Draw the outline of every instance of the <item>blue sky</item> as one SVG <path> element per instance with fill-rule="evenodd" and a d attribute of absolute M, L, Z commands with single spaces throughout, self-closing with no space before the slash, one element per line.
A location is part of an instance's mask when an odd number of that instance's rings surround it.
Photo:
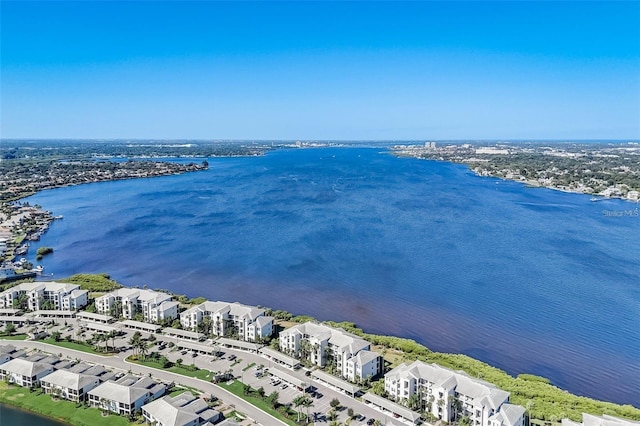
<path fill-rule="evenodd" d="M 640 139 L 640 2 L 236 2 L 1 2 L 0 136 L 4 138 L 85 138 L 410 140 L 453 139 Z"/>

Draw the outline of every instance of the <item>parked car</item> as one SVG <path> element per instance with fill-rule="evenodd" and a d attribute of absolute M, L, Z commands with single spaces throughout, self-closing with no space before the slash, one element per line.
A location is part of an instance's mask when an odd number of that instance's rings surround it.
<path fill-rule="evenodd" d="M 316 398 L 319 399 L 323 397 L 323 394 L 319 392 L 316 393 Z"/>
<path fill-rule="evenodd" d="M 188 351 L 184 350 L 180 352 L 182 354 L 180 355 L 185 355 L 187 352 Z"/>
<path fill-rule="evenodd" d="M 232 361 L 236 359 L 237 358 L 235 354 L 234 356 L 233 354 L 229 356 L 228 359 Z"/>
<path fill-rule="evenodd" d="M 371 426 L 372 425 L 376 422 L 375 421 L 373 418 L 371 418 L 367 421 L 367 425 Z"/>
<path fill-rule="evenodd" d="M 288 384 L 284 383 L 283 385 L 282 383 L 281 389 L 286 389 L 288 386 Z"/>

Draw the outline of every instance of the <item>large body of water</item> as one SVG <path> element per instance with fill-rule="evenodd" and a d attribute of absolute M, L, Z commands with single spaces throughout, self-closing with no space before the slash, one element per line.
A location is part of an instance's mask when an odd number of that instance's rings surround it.
<path fill-rule="evenodd" d="M 637 205 L 615 200 L 590 202 L 588 196 L 527 187 L 517 183 L 478 177 L 461 165 L 399 158 L 376 148 L 329 148 L 273 151 L 263 157 L 210 159 L 209 171 L 157 178 L 100 183 L 45 191 L 27 199 L 65 217 L 55 223 L 36 246 L 53 246 L 56 252 L 44 260 L 46 271 L 60 277 L 82 272 L 106 272 L 127 285 L 145 285 L 212 299 L 258 304 L 324 319 L 353 321 L 367 331 L 413 338 L 434 350 L 465 353 L 516 374 L 524 372 L 548 376 L 553 383 L 578 394 L 640 406 L 640 216 L 604 216 L 603 211 L 633 210 Z"/>

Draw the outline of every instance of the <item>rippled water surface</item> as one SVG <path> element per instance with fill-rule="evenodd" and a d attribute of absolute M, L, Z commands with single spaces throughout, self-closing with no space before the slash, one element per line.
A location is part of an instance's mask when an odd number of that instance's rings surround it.
<path fill-rule="evenodd" d="M 107 272 L 127 285 L 147 285 L 193 296 L 263 305 L 326 319 L 351 320 L 368 331 L 414 338 L 435 350 L 466 353 L 514 373 L 526 372 L 548 376 L 553 383 L 576 393 L 640 406 L 640 251 L 640 216 L 605 217 L 603 210 L 626 211 L 638 206 L 616 200 L 590 202 L 588 196 L 525 187 L 517 183 L 477 177 L 461 165 L 396 158 L 381 150 L 364 147 L 273 151 L 263 157 L 209 159 L 210 170 L 179 176 L 101 183 L 45 191 L 27 199 L 65 217 L 54 224 L 38 245 L 53 246 L 56 252 L 45 260 L 46 271 L 60 277 L 79 272 Z"/>

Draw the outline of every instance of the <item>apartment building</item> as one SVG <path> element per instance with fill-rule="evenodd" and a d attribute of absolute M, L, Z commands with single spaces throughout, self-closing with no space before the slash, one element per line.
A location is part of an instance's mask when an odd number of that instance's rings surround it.
<path fill-rule="evenodd" d="M 107 381 L 87 392 L 90 405 L 108 411 L 121 415 L 127 416 L 140 410 L 142 406 L 164 395 L 167 387 L 163 384 L 155 381 L 148 377 L 144 377 L 140 378 L 132 375 L 127 375 L 116 381 Z"/>
<path fill-rule="evenodd" d="M 57 370 L 40 379 L 41 385 L 46 394 L 56 395 L 61 398 L 76 402 L 80 402 L 84 400 L 87 392 L 100 384 L 100 379 L 95 376 L 71 372 L 64 370 Z"/>
<path fill-rule="evenodd" d="M 422 410 L 429 412 L 437 418 L 446 421 L 451 421 L 463 416 L 468 416 L 472 426 L 497 426 L 501 424 L 515 426 L 522 426 L 524 419 L 524 408 L 508 404 L 504 412 L 499 416 L 501 409 L 509 400 L 509 392 L 504 391 L 487 382 L 469 376 L 463 372 L 450 370 L 435 364 L 428 364 L 420 361 L 416 361 L 411 364 L 402 364 L 389 372 L 385 376 L 385 390 L 392 399 L 401 402 L 415 395 L 419 397 Z"/>
<path fill-rule="evenodd" d="M 208 404 L 203 400 L 194 396 L 189 392 L 185 392 L 174 397 L 168 396 L 158 399 L 143 406 L 142 411 L 143 416 L 147 423 L 158 426 L 196 426 L 213 424 L 220 421 L 223 417 L 221 413 L 215 410 L 209 408 Z"/>
<path fill-rule="evenodd" d="M 40 384 L 40 380 L 54 371 L 54 367 L 51 363 L 33 361 L 21 358 L 14 358 L 0 365 L 0 380 L 7 381 L 22 387 L 31 388 L 35 387 Z"/>
<path fill-rule="evenodd" d="M 365 350 L 361 350 L 354 356 L 348 359 L 346 363 L 346 367 L 344 377 L 345 377 L 352 382 L 357 382 L 372 377 L 374 377 L 381 373 L 383 368 L 383 358 L 376 352 Z"/>
<path fill-rule="evenodd" d="M 26 301 L 26 308 L 31 311 L 44 310 L 77 310 L 87 305 L 88 301 L 88 292 L 85 290 L 80 290 L 80 286 L 75 284 L 53 282 L 42 282 L 22 283 L 6 290 L 0 293 L 0 309 L 14 308 L 14 302 Z"/>
<path fill-rule="evenodd" d="M 323 367 L 330 363 L 334 365 L 341 376 L 354 381 L 357 375 L 362 379 L 378 374 L 381 370 L 381 361 L 375 357 L 379 355 L 374 352 L 369 353 L 370 343 L 359 337 L 344 330 L 331 327 L 313 322 L 306 322 L 292 327 L 280 333 L 280 350 L 285 353 L 298 359 L 305 359 L 314 364 Z M 362 351 L 367 351 L 359 358 L 355 357 Z"/>
<path fill-rule="evenodd" d="M 211 328 L 211 333 L 218 336 L 227 336 L 236 334 L 239 340 L 248 341 L 255 341 L 261 338 L 270 336 L 273 332 L 273 317 L 265 316 L 265 310 L 257 307 L 245 305 L 236 302 L 232 303 L 217 301 L 215 302 L 207 301 L 185 311 L 180 314 L 180 318 L 181 324 L 184 329 L 193 331 L 208 318 Z"/>
<path fill-rule="evenodd" d="M 81 402 L 87 399 L 87 393 L 101 383 L 114 378 L 115 374 L 107 370 L 102 365 L 92 365 L 81 362 L 71 366 L 61 368 L 42 378 L 40 383 L 45 393 L 55 395 L 61 398 L 76 402 Z"/>
<path fill-rule="evenodd" d="M 104 295 L 95 300 L 96 310 L 102 314 L 115 314 L 114 316 L 121 316 L 127 319 L 134 319 L 135 315 L 141 313 L 144 321 L 151 322 L 157 322 L 162 320 L 178 318 L 178 303 L 171 300 L 172 296 L 165 293 L 145 289 L 121 288 Z"/>

